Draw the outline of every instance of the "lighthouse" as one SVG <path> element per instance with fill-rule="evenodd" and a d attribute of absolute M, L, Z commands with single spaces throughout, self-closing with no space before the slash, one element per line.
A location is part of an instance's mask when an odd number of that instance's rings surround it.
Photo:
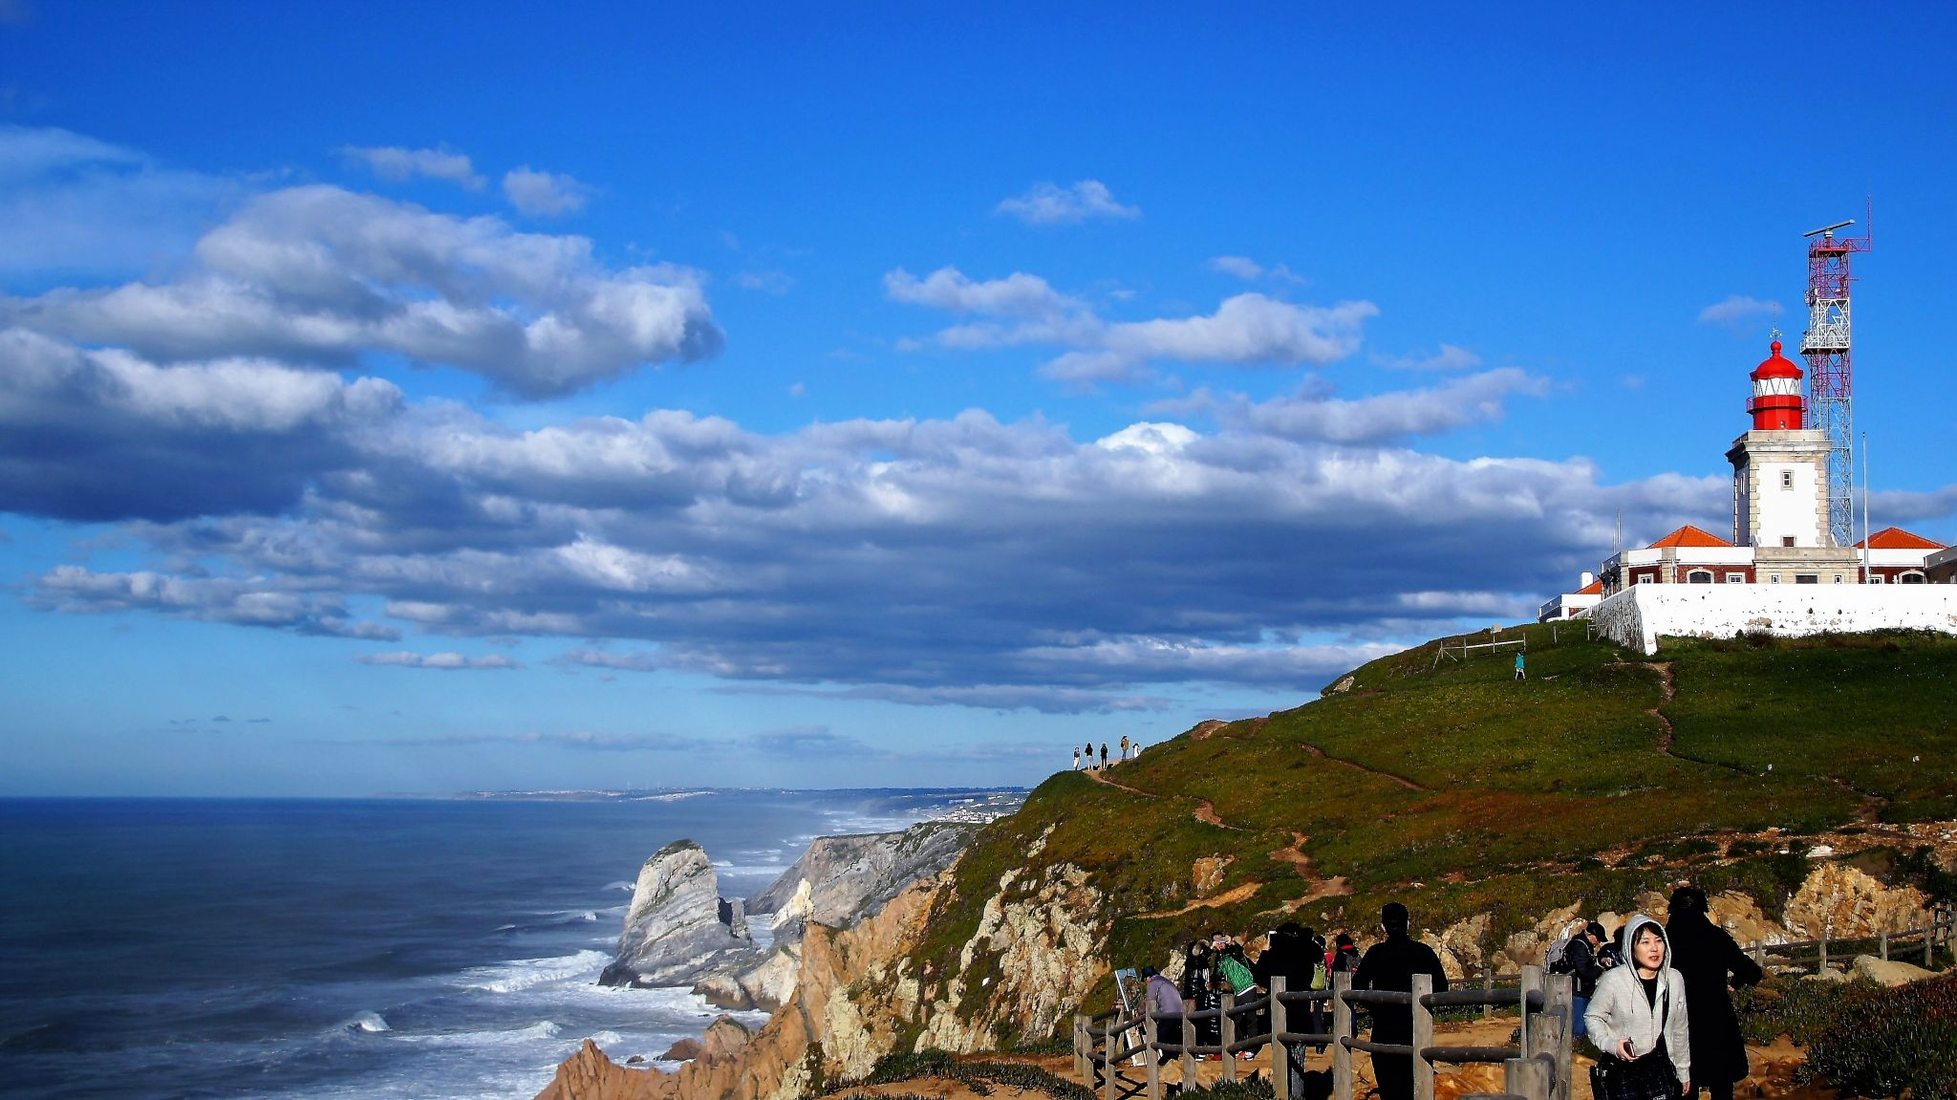
<path fill-rule="evenodd" d="M 1782 354 L 1782 344 L 1777 338 L 1770 344 L 1770 355 L 1750 373 L 1751 395 L 1746 405 L 1752 427 L 1736 440 L 1726 455 L 1733 468 L 1734 544 L 1759 548 L 1817 550 L 1834 548 L 1829 525 L 1828 436 L 1823 430 L 1807 428 L 1802 369 Z M 1802 567 L 1803 580 L 1810 572 Z"/>
<path fill-rule="evenodd" d="M 1782 355 L 1782 343 L 1777 339 L 1770 344 L 1771 355 L 1751 373 L 1752 397 L 1748 403 L 1748 411 L 1753 415 L 1753 429 L 1757 431 L 1800 430 L 1804 427 L 1805 403 L 1802 384 L 1803 372 L 1793 362 Z"/>

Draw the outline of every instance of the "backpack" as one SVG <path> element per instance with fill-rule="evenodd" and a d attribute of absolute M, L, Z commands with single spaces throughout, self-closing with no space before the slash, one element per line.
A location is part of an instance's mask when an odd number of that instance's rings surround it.
<path fill-rule="evenodd" d="M 1235 994 L 1242 995 L 1255 986 L 1255 980 L 1250 970 L 1242 961 L 1231 955 L 1226 954 L 1218 961 L 1217 970 Z"/>
<path fill-rule="evenodd" d="M 1574 966 L 1568 955 L 1568 950 L 1574 934 L 1570 931 L 1566 931 L 1552 943 L 1546 953 L 1545 960 L 1549 973 L 1564 974 L 1573 972 Z"/>

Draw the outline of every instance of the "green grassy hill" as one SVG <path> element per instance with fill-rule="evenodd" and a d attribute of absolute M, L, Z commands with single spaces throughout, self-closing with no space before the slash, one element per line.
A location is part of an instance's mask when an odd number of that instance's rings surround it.
<path fill-rule="evenodd" d="M 1505 630 L 1528 638 L 1529 681 L 1514 683 L 1508 656 L 1436 663 L 1433 643 L 1358 668 L 1348 689 L 1266 717 L 1189 731 L 1104 774 L 1115 786 L 1063 772 L 1035 789 L 1021 812 L 990 827 L 959 866 L 957 888 L 942 896 L 919 960 L 925 973 L 950 974 L 1005 870 L 1028 865 L 1028 851 L 1052 829 L 1035 862 L 1085 867 L 1111 918 L 1107 956 L 1128 963 L 1157 960 L 1201 931 L 1263 929 L 1289 915 L 1314 926 L 1368 928 L 1381 901 L 1406 899 L 1427 928 L 1489 911 L 1495 940 L 1580 897 L 1587 911 L 1628 908 L 1636 894 L 1690 874 L 1709 890 L 1742 889 L 1774 914 L 1808 871 L 1803 838 L 1827 831 L 1880 831 L 1881 824 L 1957 817 L 1957 638 L 1903 634 L 1722 642 L 1669 640 L 1651 661 L 1565 626 Z M 1229 857 L 1220 882 L 1196 896 L 1191 865 L 1210 856 Z M 1890 858 L 1878 869 L 1887 875 L 1934 875 L 1933 863 Z"/>

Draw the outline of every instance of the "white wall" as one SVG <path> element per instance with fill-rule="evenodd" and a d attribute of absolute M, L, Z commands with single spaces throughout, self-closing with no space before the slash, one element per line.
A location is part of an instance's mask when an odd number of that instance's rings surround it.
<path fill-rule="evenodd" d="M 1783 536 L 1793 536 L 1797 547 L 1814 547 L 1824 545 L 1819 524 L 1819 507 L 1820 487 L 1817 467 L 1811 463 L 1789 463 L 1770 461 L 1761 462 L 1755 490 L 1759 521 L 1758 529 L 1751 534 L 1754 545 L 1781 546 Z M 1792 488 L 1781 488 L 1783 473 L 1791 474 Z"/>
<path fill-rule="evenodd" d="M 1630 586 L 1599 603 L 1588 615 L 1611 640 L 1649 655 L 1657 653 L 1658 638 L 1665 636 L 1732 637 L 1745 632 L 1762 631 L 1781 636 L 1801 636 L 1827 632 L 1853 633 L 1883 629 L 1926 629 L 1957 635 L 1957 586 L 1899 586 L 1751 584 L 1684 585 L 1654 584 Z"/>

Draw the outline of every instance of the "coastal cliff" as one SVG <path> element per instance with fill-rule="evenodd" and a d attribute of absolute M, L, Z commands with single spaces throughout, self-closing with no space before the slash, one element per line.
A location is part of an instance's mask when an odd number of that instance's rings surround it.
<path fill-rule="evenodd" d="M 916 1014 L 917 985 L 907 968 L 942 880 L 934 879 L 916 883 L 850 930 L 834 930 L 812 923 L 804 931 L 802 968 L 792 997 L 754 1034 L 726 1017 L 711 1027 L 700 1055 L 674 1072 L 617 1066 L 589 1041 L 564 1064 L 536 1100 L 676 1100 L 711 1097 L 720 1100 L 793 1100 L 826 1080 L 863 1076 L 879 1058 L 897 1048 L 903 1023 Z"/>
<path fill-rule="evenodd" d="M 771 915 L 777 944 L 798 941 L 804 924 L 811 921 L 834 928 L 847 928 L 873 913 L 917 879 L 943 871 L 971 841 L 980 827 L 967 822 L 927 821 L 900 832 L 817 837 L 798 861 L 765 889 L 748 900 L 749 913 Z"/>
<path fill-rule="evenodd" d="M 1062 771 L 1032 792 L 1019 812 L 984 827 L 950 866 L 844 932 L 808 920 L 802 976 L 790 1001 L 755 1035 L 675 1074 L 631 1077 L 633 1092 L 584 1091 L 563 1073 L 550 1100 L 653 1096 L 674 1100 L 794 1100 L 895 1050 L 986 1051 L 1063 1034 L 1070 1014 L 1112 1003 L 1112 967 L 1152 964 L 1178 974 L 1182 944 L 1216 930 L 1255 941 L 1284 919 L 1367 937 L 1382 901 L 1404 901 L 1454 977 L 1538 962 L 1548 942 L 1578 916 L 1615 924 L 1634 911 L 1663 918 L 1670 888 L 1690 880 L 1712 895 L 1712 915 L 1742 942 L 1873 936 L 1922 922 L 1926 902 L 1949 897 L 1957 880 L 1957 776 L 1919 764 L 1957 750 L 1957 643 L 1915 637 L 1674 647 L 1666 663 L 1644 662 L 1582 637 L 1553 641 L 1530 636 L 1531 683 L 1516 686 L 1496 662 L 1447 665 L 1418 650 L 1358 668 L 1320 702 L 1265 718 L 1202 725 L 1153 747 L 1142 759 L 1090 774 Z M 780 914 L 814 908 L 817 889 L 806 874 L 761 900 Z M 1843 714 L 1881 713 L 1881 735 L 1842 729 Z M 596 1083 L 598 1050 L 574 1058 Z"/>
<path fill-rule="evenodd" d="M 689 839 L 666 845 L 647 859 L 639 872 L 613 963 L 602 973 L 599 984 L 664 986 L 690 983 L 707 974 L 750 959 L 756 948 L 747 930 L 742 904 L 719 897 L 716 874 L 703 848 Z"/>

